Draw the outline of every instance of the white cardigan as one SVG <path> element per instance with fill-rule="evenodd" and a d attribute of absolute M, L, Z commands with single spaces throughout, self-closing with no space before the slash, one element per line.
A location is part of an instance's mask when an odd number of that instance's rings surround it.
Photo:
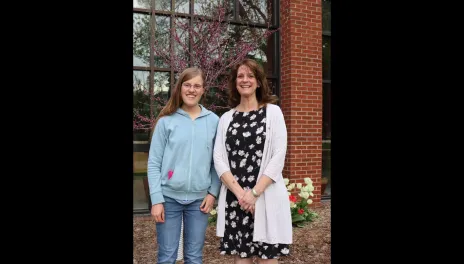
<path fill-rule="evenodd" d="M 281 243 L 286 244 L 292 244 L 292 224 L 289 198 L 282 174 L 285 159 L 287 144 L 287 131 L 282 112 L 279 106 L 271 104 L 267 104 L 266 111 L 266 136 L 262 160 L 257 181 L 263 174 L 271 178 L 274 182 L 267 187 L 257 200 L 255 206 L 254 228 L 253 241 L 263 242 L 271 244 Z M 222 115 L 218 125 L 214 149 L 214 160 L 215 168 L 220 178 L 225 172 L 230 171 L 228 157 L 225 145 L 227 128 L 232 120 L 232 115 L 236 110 L 232 109 Z M 217 236 L 224 237 L 225 221 L 225 207 L 227 188 L 223 183 L 220 190 L 218 202 Z"/>

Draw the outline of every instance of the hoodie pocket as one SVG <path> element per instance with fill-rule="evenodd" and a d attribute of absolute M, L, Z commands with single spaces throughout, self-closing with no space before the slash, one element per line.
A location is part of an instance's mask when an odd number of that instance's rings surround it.
<path fill-rule="evenodd" d="M 184 191 L 187 189 L 188 177 L 188 170 L 185 168 L 176 166 L 175 168 L 168 171 L 166 177 L 166 181 L 165 186 L 172 190 L 179 191 Z M 171 177 L 169 171 L 172 171 Z"/>
<path fill-rule="evenodd" d="M 209 170 L 208 168 L 203 166 L 204 167 L 197 167 L 192 171 L 191 184 L 191 190 L 194 192 L 199 192 L 207 190 L 211 185 L 211 179 L 210 175 Z"/>

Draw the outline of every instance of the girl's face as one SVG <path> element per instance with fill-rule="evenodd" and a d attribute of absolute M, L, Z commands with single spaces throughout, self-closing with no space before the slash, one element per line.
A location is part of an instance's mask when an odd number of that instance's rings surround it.
<path fill-rule="evenodd" d="M 198 105 L 201 98 L 205 90 L 203 86 L 203 80 L 200 74 L 197 76 L 189 80 L 183 82 L 181 88 L 181 94 L 183 103 L 187 106 L 192 107 Z"/>

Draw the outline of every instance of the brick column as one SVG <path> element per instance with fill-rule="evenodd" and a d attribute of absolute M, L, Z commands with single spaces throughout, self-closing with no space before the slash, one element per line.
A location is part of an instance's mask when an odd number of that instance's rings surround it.
<path fill-rule="evenodd" d="M 319 206 L 321 197 L 321 174 L 322 152 L 322 21 L 321 0 L 281 0 L 280 5 L 281 37 L 281 105 L 286 123 L 288 134 L 288 145 L 285 165 L 283 173 L 285 178 L 289 178 L 291 182 L 304 182 L 303 178 L 308 177 L 312 179 L 314 187 L 313 206 Z"/>

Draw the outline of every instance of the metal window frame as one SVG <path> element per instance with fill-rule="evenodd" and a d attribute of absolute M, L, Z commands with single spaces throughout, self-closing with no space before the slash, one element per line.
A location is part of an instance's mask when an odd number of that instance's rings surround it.
<path fill-rule="evenodd" d="M 325 37 L 327 37 L 331 39 L 331 31 L 329 30 L 323 30 L 322 32 L 322 36 Z M 327 201 L 331 199 L 331 195 L 325 195 L 321 194 L 321 201 Z M 326 79 L 323 79 L 322 82 L 324 84 L 331 84 L 331 74 L 329 74 L 330 78 Z M 331 144 L 331 139 L 323 139 L 323 142 L 330 142 Z M 331 153 L 331 146 L 330 149 L 326 149 L 322 151 L 330 151 Z M 329 89 L 331 95 L 331 85 Z M 322 167 L 321 169 L 321 178 L 322 176 Z M 330 128 L 331 126 L 331 121 L 330 123 Z M 324 110 L 323 108 L 322 110 Z M 322 61 L 323 63 L 323 60 Z M 329 62 L 330 64 L 330 61 Z"/>

